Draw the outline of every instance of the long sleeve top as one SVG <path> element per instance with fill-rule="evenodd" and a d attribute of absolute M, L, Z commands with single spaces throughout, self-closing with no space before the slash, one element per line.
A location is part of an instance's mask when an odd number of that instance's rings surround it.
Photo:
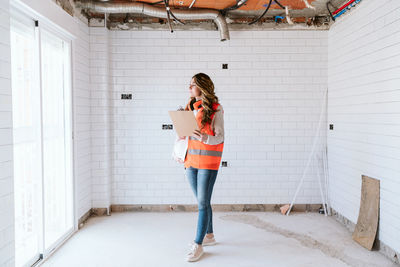
<path fill-rule="evenodd" d="M 212 121 L 211 124 L 212 130 L 213 128 L 214 136 L 209 134 L 207 140 L 203 143 L 207 144 L 212 145 L 218 144 L 224 142 L 224 112 L 223 108 L 221 104 L 219 104 L 218 108 L 216 111 Z"/>

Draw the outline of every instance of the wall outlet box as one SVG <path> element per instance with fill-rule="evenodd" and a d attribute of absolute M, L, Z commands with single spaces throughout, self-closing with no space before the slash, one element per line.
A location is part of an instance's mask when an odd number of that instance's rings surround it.
<path fill-rule="evenodd" d="M 132 99 L 132 94 L 121 94 L 121 99 Z"/>
<path fill-rule="evenodd" d="M 168 130 L 173 129 L 173 124 L 162 124 L 162 129 L 164 130 Z"/>

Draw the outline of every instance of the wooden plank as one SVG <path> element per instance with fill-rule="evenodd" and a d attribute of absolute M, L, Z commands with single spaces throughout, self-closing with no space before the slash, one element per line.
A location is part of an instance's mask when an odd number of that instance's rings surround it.
<path fill-rule="evenodd" d="M 379 216 L 379 210 L 380 188 L 380 180 L 363 175 L 362 176 L 362 185 L 360 207 L 359 214 L 356 226 L 352 236 L 354 240 L 362 246 L 370 250 L 372 249 L 376 236 L 378 224 Z"/>

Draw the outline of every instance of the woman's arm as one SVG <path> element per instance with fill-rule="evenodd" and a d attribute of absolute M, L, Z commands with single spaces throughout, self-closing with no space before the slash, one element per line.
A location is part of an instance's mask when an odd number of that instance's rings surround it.
<path fill-rule="evenodd" d="M 224 142 L 224 111 L 222 105 L 220 104 L 216 112 L 212 122 L 213 130 L 215 135 L 208 135 L 208 139 L 204 142 L 205 144 L 214 145 Z"/>

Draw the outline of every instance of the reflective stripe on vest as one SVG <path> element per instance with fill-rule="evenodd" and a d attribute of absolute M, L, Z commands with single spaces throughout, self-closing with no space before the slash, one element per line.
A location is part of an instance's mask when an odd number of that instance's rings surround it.
<path fill-rule="evenodd" d="M 198 155 L 214 156 L 221 157 L 222 155 L 222 151 L 207 150 L 197 149 L 188 149 L 188 152 L 189 154 Z"/>

